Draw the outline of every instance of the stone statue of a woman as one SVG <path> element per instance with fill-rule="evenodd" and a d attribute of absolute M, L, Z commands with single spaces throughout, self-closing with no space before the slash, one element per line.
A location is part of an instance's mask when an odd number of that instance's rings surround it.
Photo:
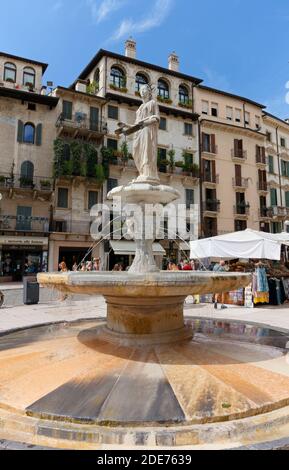
<path fill-rule="evenodd" d="M 133 157 L 140 176 L 135 181 L 140 182 L 159 183 L 157 163 L 158 132 L 160 119 L 159 108 L 157 102 L 153 99 L 152 90 L 150 85 L 143 85 L 140 89 L 140 94 L 144 103 L 137 109 L 135 125 L 131 126 L 121 123 L 119 124 L 120 128 L 117 130 L 117 134 L 122 134 L 126 135 L 135 134 L 133 145 Z"/>

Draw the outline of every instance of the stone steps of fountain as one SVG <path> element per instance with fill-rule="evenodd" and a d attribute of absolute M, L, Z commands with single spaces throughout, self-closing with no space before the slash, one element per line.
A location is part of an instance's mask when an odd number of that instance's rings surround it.
<path fill-rule="evenodd" d="M 151 447 L 176 447 L 205 448 L 213 445 L 217 448 L 233 448 L 250 445 L 258 446 L 265 442 L 267 447 L 270 445 L 267 441 L 283 440 L 289 436 L 289 406 L 285 408 L 262 415 L 251 418 L 225 423 L 212 424 L 197 426 L 174 428 L 167 431 L 159 428 L 143 429 L 125 428 L 115 429 L 84 425 L 79 425 L 71 423 L 53 422 L 35 418 L 0 409 L 0 441 L 5 440 L 50 448 L 71 449 L 99 449 L 106 445 L 113 446 L 133 447 L 144 445 Z"/>

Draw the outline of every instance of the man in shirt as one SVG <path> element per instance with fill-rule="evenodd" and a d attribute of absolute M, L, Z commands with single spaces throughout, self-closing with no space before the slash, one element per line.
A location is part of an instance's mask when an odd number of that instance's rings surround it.
<path fill-rule="evenodd" d="M 213 269 L 214 274 L 215 273 L 226 272 L 226 264 L 224 260 L 220 260 L 219 264 L 216 264 Z M 224 309 L 228 308 L 224 305 L 225 293 L 222 293 L 221 296 L 221 303 L 222 301 L 221 309 Z M 214 308 L 217 309 L 218 307 L 218 298 L 219 294 L 215 294 Z"/>

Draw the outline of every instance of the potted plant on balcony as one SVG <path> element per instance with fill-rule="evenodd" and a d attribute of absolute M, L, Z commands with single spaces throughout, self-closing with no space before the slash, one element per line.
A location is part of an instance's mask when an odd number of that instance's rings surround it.
<path fill-rule="evenodd" d="M 187 108 L 191 109 L 192 107 L 192 100 L 188 100 L 185 102 L 180 101 L 179 104 L 180 107 Z"/>
<path fill-rule="evenodd" d="M 158 94 L 158 98 L 157 96 L 158 101 L 162 103 L 171 105 L 173 102 L 170 98 L 166 98 L 159 95 Z"/>
<path fill-rule="evenodd" d="M 21 176 L 19 179 L 20 185 L 22 188 L 26 188 L 33 189 L 34 187 L 33 178 L 27 177 L 25 176 Z"/>
<path fill-rule="evenodd" d="M 51 188 L 51 181 L 47 180 L 40 180 L 40 184 L 41 190 L 50 190 Z"/>
<path fill-rule="evenodd" d="M 30 82 L 25 82 L 25 87 L 27 87 L 28 91 L 32 92 L 33 90 L 34 92 L 34 85 Z"/>
<path fill-rule="evenodd" d="M 88 83 L 87 88 L 86 86 L 86 90 L 88 94 L 92 94 L 95 95 L 99 90 L 99 82 L 98 82 L 94 80 L 92 82 Z"/>
<path fill-rule="evenodd" d="M 9 77 L 5 79 L 5 82 L 14 84 L 15 82 L 15 80 L 10 77 Z"/>
<path fill-rule="evenodd" d="M 176 153 L 174 149 L 173 148 L 168 151 L 168 166 L 171 173 L 175 172 L 174 171 L 176 162 L 175 161 L 175 153 Z"/>

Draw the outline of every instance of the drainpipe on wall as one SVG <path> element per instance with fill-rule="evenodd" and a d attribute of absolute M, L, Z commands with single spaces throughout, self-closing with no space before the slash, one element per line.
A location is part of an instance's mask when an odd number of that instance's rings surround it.
<path fill-rule="evenodd" d="M 281 172 L 280 158 L 279 145 L 279 135 L 278 131 L 279 127 L 276 127 L 276 137 L 277 151 L 278 167 L 279 181 L 280 199 L 281 207 L 283 207 L 283 202 L 282 189 Z"/>
<path fill-rule="evenodd" d="M 204 235 L 204 230 L 203 209 L 203 182 L 202 161 L 202 156 L 201 135 L 201 121 L 199 117 L 198 120 L 198 140 L 199 158 L 200 178 L 200 184 L 199 182 L 200 192 L 199 196 L 200 206 L 200 219 L 201 237 L 205 236 Z"/>
<path fill-rule="evenodd" d="M 200 118 L 199 116 L 197 120 L 198 134 L 198 141 L 199 163 L 199 169 L 200 173 L 199 184 L 199 200 L 200 226 L 201 236 L 202 238 L 204 234 L 203 219 L 203 186 L 202 163 L 201 142 L 201 123 Z M 195 113 L 195 103 L 194 90 L 196 87 L 196 85 L 192 84 L 192 111 L 194 115 Z"/>

